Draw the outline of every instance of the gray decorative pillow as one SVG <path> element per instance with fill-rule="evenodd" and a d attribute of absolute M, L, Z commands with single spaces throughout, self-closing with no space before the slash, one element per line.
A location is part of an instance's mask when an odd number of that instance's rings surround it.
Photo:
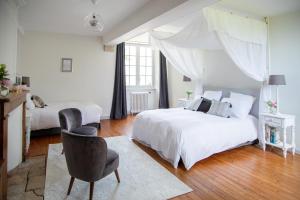
<path fill-rule="evenodd" d="M 218 116 L 223 117 L 230 118 L 230 112 L 231 104 L 227 102 L 219 102 L 221 101 L 212 100 L 212 104 L 208 112 L 207 113 L 209 114 Z"/>
<path fill-rule="evenodd" d="M 199 98 L 192 100 L 188 106 L 183 109 L 185 109 L 193 111 L 196 111 L 201 103 L 202 99 L 203 98 Z"/>
<path fill-rule="evenodd" d="M 35 107 L 40 108 L 45 108 L 43 107 L 47 106 L 44 102 L 40 97 L 36 95 L 32 95 L 31 99 L 33 102 L 34 103 Z"/>

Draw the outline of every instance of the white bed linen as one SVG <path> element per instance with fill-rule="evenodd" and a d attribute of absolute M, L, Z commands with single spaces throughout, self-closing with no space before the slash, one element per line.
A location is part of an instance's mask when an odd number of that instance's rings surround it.
<path fill-rule="evenodd" d="M 100 119 L 102 112 L 102 108 L 96 104 L 92 103 L 80 102 L 65 102 L 63 103 L 53 103 L 47 104 L 49 105 L 44 108 L 35 108 L 31 110 L 30 109 L 31 117 L 31 130 L 36 130 L 47 129 L 51 128 L 60 127 L 59 119 L 58 114 L 59 111 L 66 108 L 77 108 L 81 111 L 82 115 L 82 124 L 85 125 L 89 123 L 100 123 Z"/>
<path fill-rule="evenodd" d="M 158 152 L 161 156 L 172 164 L 176 169 L 181 156 L 186 169 L 189 169 L 198 161 L 208 157 L 216 153 L 224 151 L 228 149 L 233 148 L 243 143 L 257 139 L 257 119 L 250 115 L 244 119 L 232 118 L 225 118 L 194 111 L 186 110 L 182 108 L 173 108 L 171 109 L 162 109 L 145 111 L 137 115 L 133 127 L 131 137 L 136 140 L 149 146 Z"/>

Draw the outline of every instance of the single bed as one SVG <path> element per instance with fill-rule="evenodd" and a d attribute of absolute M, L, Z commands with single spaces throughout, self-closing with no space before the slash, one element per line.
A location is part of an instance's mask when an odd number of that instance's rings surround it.
<path fill-rule="evenodd" d="M 255 141 L 258 137 L 258 122 L 257 118 L 258 114 L 258 106 L 259 90 L 249 90 L 223 89 L 223 97 L 228 97 L 230 91 L 233 91 L 251 95 L 256 97 L 256 100 L 249 115 L 245 119 L 233 118 L 226 118 L 195 111 L 192 111 L 181 108 L 162 109 L 145 111 L 137 115 L 133 127 L 131 138 L 150 147 L 158 152 L 160 156 L 171 163 L 176 169 L 181 158 L 187 171 L 197 162 L 214 154 L 240 146 L 243 144 Z"/>
<path fill-rule="evenodd" d="M 62 103 L 49 103 L 46 107 L 42 108 L 35 108 L 30 110 L 31 118 L 31 136 L 38 136 L 43 135 L 56 134 L 60 133 L 60 128 L 58 113 L 61 110 L 67 108 L 77 108 L 81 111 L 82 115 L 82 121 L 83 125 L 91 125 L 95 127 L 100 128 L 100 120 L 102 112 L 102 108 L 96 104 L 92 103 L 82 102 L 66 102 Z"/>

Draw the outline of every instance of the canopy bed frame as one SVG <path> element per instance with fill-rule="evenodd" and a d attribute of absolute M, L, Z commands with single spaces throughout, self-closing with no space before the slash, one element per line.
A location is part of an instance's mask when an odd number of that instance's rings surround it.
<path fill-rule="evenodd" d="M 223 93 L 223 97 L 229 97 L 229 92 L 237 92 L 253 96 L 256 100 L 252 108 L 247 122 L 241 120 L 234 124 L 235 119 L 228 120 L 197 112 L 174 109 L 169 111 L 159 110 L 142 112 L 137 117 L 133 129 L 132 137 L 156 150 L 164 158 L 170 162 L 176 167 L 179 161 L 179 156 L 183 161 L 187 170 L 196 162 L 213 154 L 242 145 L 250 143 L 257 139 L 261 140 L 263 127 L 258 123 L 258 119 L 264 108 L 264 103 L 270 93 L 270 89 L 264 85 L 265 81 L 268 76 L 268 62 L 267 58 L 268 48 L 268 27 L 265 21 L 243 17 L 213 8 L 208 7 L 203 9 L 198 17 L 177 33 L 167 36 L 154 31 L 150 33 L 152 45 L 160 50 L 175 69 L 183 75 L 189 77 L 196 82 L 195 95 L 201 95 L 203 91 L 202 79 L 203 81 L 204 57 L 203 51 L 208 50 L 216 50 L 223 49 L 242 72 L 252 79 L 261 83 L 261 88 L 251 89 L 215 88 L 211 87 L 205 88 L 211 90 L 221 90 Z M 215 142 L 210 138 L 214 136 L 217 141 L 220 133 L 223 135 L 220 140 L 225 141 Z M 232 131 L 236 133 L 230 136 L 230 129 L 226 124 L 227 122 L 232 124 Z M 208 131 L 211 135 L 204 135 L 203 131 Z M 206 139 L 202 143 L 199 134 Z M 200 123 L 207 130 L 201 130 Z M 198 151 L 201 149 L 208 152 L 203 153 Z M 212 142 L 211 146 L 203 143 Z M 242 127 L 241 124 L 245 125 L 243 129 L 236 130 Z M 197 119 L 190 118 L 189 114 L 196 118 Z M 189 147 L 189 144 L 193 146 L 194 150 Z M 243 135 L 248 131 L 248 136 Z M 208 126 L 208 124 L 214 124 L 214 126 Z M 249 130 L 255 132 L 255 136 Z M 190 121 L 185 121 L 186 117 Z M 180 115 L 186 116 L 180 118 Z M 255 127 L 251 126 L 255 123 Z M 228 131 L 224 131 L 227 127 Z"/>

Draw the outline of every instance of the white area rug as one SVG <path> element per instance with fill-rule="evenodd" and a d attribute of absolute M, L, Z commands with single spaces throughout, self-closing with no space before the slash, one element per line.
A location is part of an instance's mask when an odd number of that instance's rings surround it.
<path fill-rule="evenodd" d="M 94 190 L 94 199 L 109 200 L 107 199 L 120 200 L 159 200 L 172 198 L 192 191 L 193 190 L 182 182 L 158 163 L 131 141 L 127 137 L 122 136 L 118 137 L 105 138 L 109 148 L 113 149 L 119 153 L 120 159 L 119 172 L 121 183 L 118 184 L 114 173 L 96 182 Z M 61 156 L 62 144 L 49 145 L 46 174 L 45 195 L 45 200 L 51 200 L 70 199 L 79 200 L 88 199 L 89 195 L 89 183 L 75 179 L 75 181 L 70 196 L 66 196 L 70 178 L 67 168 L 64 155 Z"/>

